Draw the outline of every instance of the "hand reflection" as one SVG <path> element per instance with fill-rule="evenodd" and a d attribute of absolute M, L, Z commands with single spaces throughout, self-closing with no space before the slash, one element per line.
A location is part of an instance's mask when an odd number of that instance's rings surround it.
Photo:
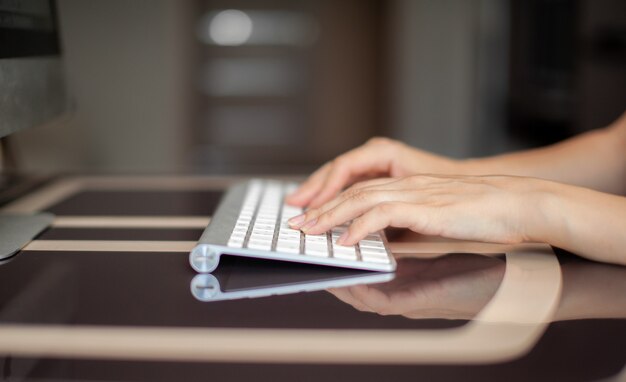
<path fill-rule="evenodd" d="M 440 257 L 429 259 L 406 258 L 398 260 L 398 269 L 394 280 L 385 284 L 362 285 L 328 290 L 339 299 L 362 311 L 373 312 L 384 315 L 401 315 L 413 319 L 426 318 L 471 319 L 491 299 L 498 288 L 503 277 L 506 264 L 502 258 L 471 254 L 451 254 Z"/>
<path fill-rule="evenodd" d="M 414 319 L 426 318 L 469 319 L 475 316 L 493 296 L 498 288 L 503 277 L 506 264 L 503 258 L 469 254 L 450 254 L 438 258 L 428 259 L 405 258 L 398 260 L 398 268 L 395 280 L 382 284 L 364 285 L 328 290 L 336 297 L 362 311 L 373 312 L 384 315 L 400 315 Z M 584 260 L 576 257 L 563 256 L 561 268 L 563 279 L 563 287 L 560 302 L 552 321 L 594 318 L 626 318 L 626 267 Z"/>

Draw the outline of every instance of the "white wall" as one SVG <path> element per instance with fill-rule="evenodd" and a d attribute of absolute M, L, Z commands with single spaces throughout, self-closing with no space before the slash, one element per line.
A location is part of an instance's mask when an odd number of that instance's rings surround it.
<path fill-rule="evenodd" d="M 191 147 L 190 101 L 192 82 L 190 44 L 194 44 L 191 2 L 170 0 L 58 0 L 69 89 L 77 106 L 73 118 L 60 124 L 34 129 L 18 134 L 16 147 L 25 170 L 46 171 L 163 172 L 185 171 L 191 168 L 186 148 Z M 504 122 L 506 79 L 507 0 L 393 0 L 389 17 L 389 110 L 391 119 L 390 134 L 413 145 L 443 154 L 461 157 L 488 154 L 493 147 L 504 148 L 500 127 Z"/>
<path fill-rule="evenodd" d="M 507 43 L 507 1 L 501 0 L 468 1 L 464 0 L 394 0 L 390 17 L 390 93 L 391 135 L 415 146 L 439 153 L 456 157 L 464 157 L 488 153 L 490 147 L 501 140 L 499 131 L 504 121 L 504 107 L 506 103 Z"/>
<path fill-rule="evenodd" d="M 59 12 L 69 91 L 75 104 L 75 112 L 70 121 L 25 132 L 17 137 L 17 148 L 23 165 L 27 170 L 46 171 L 82 171 L 129 172 L 174 171 L 186 168 L 184 150 L 188 127 L 185 95 L 186 85 L 186 44 L 191 39 L 185 36 L 186 18 L 185 2 L 170 0 L 106 0 L 59 0 Z"/>

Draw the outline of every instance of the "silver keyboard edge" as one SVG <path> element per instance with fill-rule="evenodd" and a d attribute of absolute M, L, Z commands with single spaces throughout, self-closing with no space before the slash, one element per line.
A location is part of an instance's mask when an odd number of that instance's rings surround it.
<path fill-rule="evenodd" d="M 197 245 L 219 245 L 226 246 L 239 216 L 243 202 L 249 186 L 251 182 L 247 182 L 238 184 L 231 187 L 227 190 L 224 196 L 212 218 L 199 240 Z"/>
<path fill-rule="evenodd" d="M 394 260 L 388 263 L 381 263 L 359 262 L 334 258 L 308 256 L 300 254 L 290 254 L 286 253 L 245 248 L 238 248 L 234 249 L 225 245 L 214 245 L 200 244 L 210 247 L 218 256 L 227 255 L 248 257 L 282 261 L 291 261 L 299 263 L 310 264 L 326 265 L 352 269 L 356 269 L 380 272 L 395 272 L 396 264 Z"/>

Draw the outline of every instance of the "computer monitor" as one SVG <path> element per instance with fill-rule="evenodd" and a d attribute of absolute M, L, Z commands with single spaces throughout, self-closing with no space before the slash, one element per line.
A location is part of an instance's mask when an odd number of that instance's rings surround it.
<path fill-rule="evenodd" d="M 63 114 L 66 108 L 66 99 L 64 85 L 60 42 L 57 23 L 55 3 L 51 0 L 0 0 L 0 139 L 3 156 L 6 160 L 7 138 L 15 132 L 47 123 Z M 0 213 L 0 260 L 13 255 L 35 236 L 49 225 L 53 218 L 50 214 L 13 215 Z M 5 188 L 6 161 L 3 160 L 1 188 Z"/>
<path fill-rule="evenodd" d="M 64 112 L 66 104 L 60 49 L 60 44 L 54 2 L 50 0 L 0 0 L 0 137 L 4 137 L 18 131 L 43 124 L 58 116 Z"/>

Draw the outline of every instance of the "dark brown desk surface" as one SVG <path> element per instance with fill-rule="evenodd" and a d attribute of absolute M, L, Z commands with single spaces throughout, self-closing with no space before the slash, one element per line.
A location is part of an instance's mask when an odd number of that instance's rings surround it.
<path fill-rule="evenodd" d="M 445 330 L 466 325 L 467 319 L 414 319 L 395 314 L 384 315 L 359 311 L 325 291 L 212 303 L 203 303 L 193 299 L 189 291 L 189 282 L 195 274 L 188 265 L 186 253 L 148 252 L 67 252 L 27 251 L 0 266 L 0 325 L 17 322 L 25 324 L 97 325 L 260 328 L 411 329 Z M 297 380 L 386 381 L 421 380 L 438 381 L 457 380 L 496 381 L 549 380 L 597 380 L 614 376 L 623 369 L 626 361 L 626 318 L 588 318 L 553 322 L 529 352 L 509 361 L 481 364 L 354 365 L 143 361 L 37 358 L 14 357 L 7 353 L 0 365 L 2 379 L 55 380 L 210 380 L 231 381 L 254 380 L 288 381 Z M 95 187 L 71 193 L 44 208 L 60 216 L 180 217 L 185 216 L 210 216 L 220 197 L 219 189 L 201 189 L 212 182 L 195 178 L 187 189 L 183 185 L 158 189 L 159 182 L 139 181 L 125 189 L 123 180 L 113 179 L 112 186 L 96 189 L 106 181 L 95 181 Z M 70 227 L 53 227 L 40 235 L 36 240 L 57 241 L 71 240 L 118 241 L 195 241 L 203 230 L 199 227 L 165 228 L 117 227 Z M 593 263 L 562 253 L 560 259 L 564 267 L 572 264 L 595 271 L 611 266 Z M 458 272 L 441 276 L 448 280 L 463 276 L 471 269 L 462 267 Z M 421 258 L 410 260 L 431 268 L 437 260 Z M 468 255 L 464 258 L 480 260 L 481 255 Z M 221 179 L 215 185 L 228 183 Z"/>

